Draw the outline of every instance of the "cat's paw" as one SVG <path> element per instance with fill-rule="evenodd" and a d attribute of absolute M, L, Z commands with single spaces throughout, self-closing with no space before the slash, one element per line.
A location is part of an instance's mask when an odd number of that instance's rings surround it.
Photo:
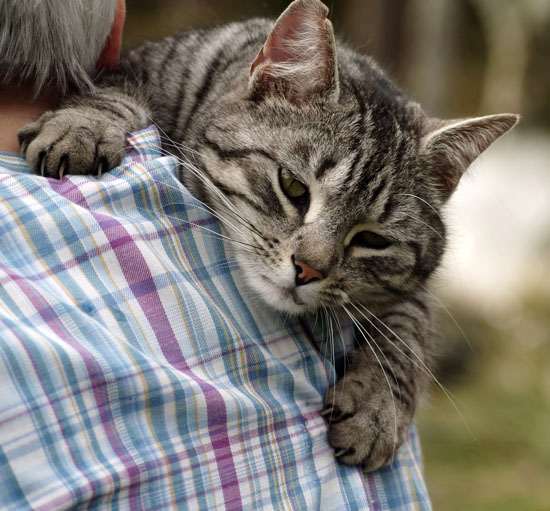
<path fill-rule="evenodd" d="M 325 400 L 325 407 L 322 414 L 329 421 L 329 440 L 339 461 L 349 465 L 361 465 L 365 471 L 372 471 L 391 463 L 408 430 L 410 419 L 403 411 L 398 403 L 394 404 L 389 393 L 358 377 L 347 375 L 328 390 Z"/>
<path fill-rule="evenodd" d="M 46 112 L 37 121 L 27 125 L 18 132 L 18 136 L 22 155 L 26 158 L 29 165 L 35 172 L 44 176 L 62 179 L 65 174 L 92 174 L 100 176 L 104 172 L 113 168 L 121 163 L 124 152 L 126 135 L 125 130 L 115 125 L 112 119 L 92 109 L 75 107 Z"/>

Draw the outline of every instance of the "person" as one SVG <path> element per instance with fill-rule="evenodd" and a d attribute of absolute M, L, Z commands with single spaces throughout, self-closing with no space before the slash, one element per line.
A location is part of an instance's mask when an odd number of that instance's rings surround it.
<path fill-rule="evenodd" d="M 96 69 L 113 67 L 118 63 L 125 13 L 125 0 L 85 0 L 67 3 L 25 0 L 20 2 L 8 1 L 0 3 L 0 86 L 1 116 L 3 129 L 0 135 L 0 145 L 4 151 L 18 152 L 17 131 L 26 124 L 39 117 L 41 113 L 54 107 L 57 101 L 71 90 L 88 91 L 92 86 L 91 76 Z"/>
<path fill-rule="evenodd" d="M 17 130 L 56 105 L 67 93 L 92 89 L 95 69 L 114 67 L 118 59 L 125 9 L 124 0 L 84 0 L 77 2 L 21 0 L 4 0 L 0 6 L 0 375 L 0 508 L 7 510 L 72 508 L 78 506 L 100 509 L 430 509 L 415 432 L 396 455 L 393 465 L 365 477 L 359 468 L 338 464 L 327 440 L 327 426 L 320 414 L 326 389 L 336 380 L 334 364 L 353 340 L 352 326 L 344 321 L 332 339 L 328 339 L 326 325 L 306 318 L 286 318 L 258 303 L 242 284 L 243 276 L 224 241 L 219 225 L 176 179 L 176 160 L 163 154 L 155 127 L 128 136 L 128 150 L 122 165 L 101 177 L 68 176 L 60 181 L 33 175 L 18 152 Z"/>

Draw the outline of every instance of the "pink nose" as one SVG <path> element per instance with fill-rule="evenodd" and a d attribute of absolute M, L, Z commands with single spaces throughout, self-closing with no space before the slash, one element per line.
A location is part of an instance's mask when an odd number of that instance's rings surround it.
<path fill-rule="evenodd" d="M 317 270 L 313 268 L 307 264 L 300 261 L 294 260 L 294 264 L 296 268 L 296 285 L 303 285 L 313 280 L 322 280 L 325 278 L 323 274 Z"/>

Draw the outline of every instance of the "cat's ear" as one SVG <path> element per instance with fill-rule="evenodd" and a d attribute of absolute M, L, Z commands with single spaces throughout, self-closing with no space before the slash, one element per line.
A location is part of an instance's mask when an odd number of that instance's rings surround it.
<path fill-rule="evenodd" d="M 257 99 L 262 99 L 269 95 L 280 95 L 294 104 L 301 104 L 321 95 L 334 101 L 338 100 L 338 81 L 335 40 L 332 25 L 327 18 L 328 8 L 318 0 L 296 0 L 284 11 L 275 24 L 262 48 L 250 68 L 250 86 L 252 95 Z"/>
<path fill-rule="evenodd" d="M 431 118 L 426 125 L 426 134 L 421 141 L 420 152 L 420 163 L 430 174 L 432 180 L 440 191 L 444 201 L 450 196 L 456 187 L 460 178 L 474 160 L 498 138 L 516 125 L 519 120 L 519 116 L 515 114 L 499 114 L 461 120 L 445 121 Z"/>

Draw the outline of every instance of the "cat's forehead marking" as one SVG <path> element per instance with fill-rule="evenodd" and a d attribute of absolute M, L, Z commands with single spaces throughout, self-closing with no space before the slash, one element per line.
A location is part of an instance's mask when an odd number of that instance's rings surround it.
<path fill-rule="evenodd" d="M 304 219 L 304 223 L 306 224 L 315 222 L 323 211 L 324 209 L 324 205 L 321 194 L 316 192 L 315 188 L 311 191 L 311 195 L 310 204 L 308 210 Z"/>
<path fill-rule="evenodd" d="M 325 159 L 318 167 L 315 176 L 317 180 L 322 182 L 326 186 L 338 189 L 343 189 L 348 181 L 350 173 L 353 172 L 353 164 L 354 158 L 351 154 L 346 157 L 340 158 L 337 162 L 333 159 Z"/>
<path fill-rule="evenodd" d="M 328 170 L 333 169 L 336 165 L 336 163 L 332 157 L 328 157 L 327 159 L 326 157 L 318 167 L 315 174 L 316 179 L 321 179 Z"/>

